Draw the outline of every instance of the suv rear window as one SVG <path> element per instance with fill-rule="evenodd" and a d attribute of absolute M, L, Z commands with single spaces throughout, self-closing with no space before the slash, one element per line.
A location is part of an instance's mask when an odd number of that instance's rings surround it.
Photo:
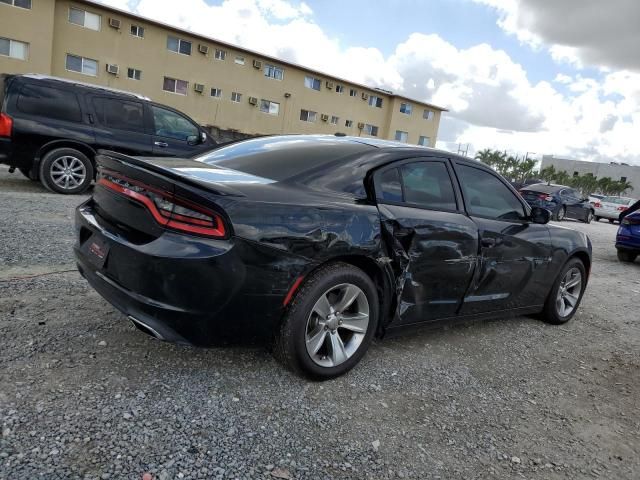
<path fill-rule="evenodd" d="M 67 91 L 55 88 L 32 84 L 27 84 L 22 87 L 17 100 L 17 109 L 22 112 L 28 114 L 42 116 L 73 122 L 81 122 L 82 116 L 78 100 L 75 94 Z"/>

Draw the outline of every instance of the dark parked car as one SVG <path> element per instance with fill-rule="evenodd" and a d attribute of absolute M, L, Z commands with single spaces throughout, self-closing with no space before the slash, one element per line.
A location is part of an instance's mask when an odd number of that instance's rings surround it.
<path fill-rule="evenodd" d="M 566 218 L 576 219 L 590 224 L 594 217 L 594 206 L 590 203 L 588 198 L 583 198 L 580 193 L 571 188 L 566 186 L 542 183 L 528 186 L 520 190 L 520 193 L 530 206 L 544 208 L 551 211 L 554 219 L 560 221 Z"/>
<path fill-rule="evenodd" d="M 123 91 L 39 75 L 0 75 L 0 162 L 18 169 L 32 180 L 39 180 L 50 190 L 60 193 L 81 193 L 89 187 L 94 177 L 96 150 L 107 149 L 133 155 L 174 156 L 189 156 L 210 150 L 217 144 L 189 117 L 169 107 L 154 103 L 145 97 Z"/>
<path fill-rule="evenodd" d="M 324 379 L 344 373 L 361 359 L 374 336 L 410 325 L 446 320 L 540 313 L 548 323 L 565 323 L 575 314 L 586 286 L 591 263 L 591 243 L 584 233 L 548 225 L 548 210 L 528 206 L 506 180 L 478 162 L 431 149 L 360 138 L 320 136 L 283 136 L 258 138 L 224 146 L 192 160 L 142 159 L 106 152 L 98 156 L 98 179 L 92 198 L 77 208 L 75 254 L 80 272 L 99 293 L 131 319 L 141 330 L 164 340 L 205 346 L 243 338 L 274 340 L 276 357 L 291 368 Z"/>
<path fill-rule="evenodd" d="M 634 262 L 640 253 L 640 201 L 637 201 L 628 209 L 620 214 L 619 218 L 620 224 L 616 238 L 616 245 L 618 260 L 626 262 Z"/>

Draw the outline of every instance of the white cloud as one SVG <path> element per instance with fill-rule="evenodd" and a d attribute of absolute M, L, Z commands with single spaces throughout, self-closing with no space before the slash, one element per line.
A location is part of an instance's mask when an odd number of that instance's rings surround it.
<path fill-rule="evenodd" d="M 533 83 L 524 68 L 503 51 L 486 44 L 460 49 L 435 34 L 412 33 L 387 57 L 379 49 L 345 45 L 328 35 L 315 23 L 312 10 L 305 3 L 282 0 L 225 0 L 219 5 L 210 5 L 202 0 L 181 0 L 179 10 L 173 2 L 154 0 L 102 0 L 106 3 L 127 8 L 142 15 L 359 82 L 382 87 L 448 108 L 440 130 L 441 146 L 460 142 L 472 144 L 472 149 L 493 148 L 512 151 L 562 154 L 587 159 L 607 158 L 640 163 L 640 137 L 633 132 L 640 128 L 640 74 L 601 68 L 602 79 L 559 74 L 553 79 Z M 546 45 L 544 38 L 525 26 L 535 24 L 536 18 L 529 4 L 544 0 L 475 0 L 499 9 L 501 27 L 539 50 Z M 558 47 L 552 53 L 557 59 L 574 64 L 582 59 L 583 50 Z"/>

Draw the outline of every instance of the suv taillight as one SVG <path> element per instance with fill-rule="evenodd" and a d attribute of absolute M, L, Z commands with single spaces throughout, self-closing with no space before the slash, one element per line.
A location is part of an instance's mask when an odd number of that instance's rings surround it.
<path fill-rule="evenodd" d="M 11 137 L 12 131 L 13 121 L 11 117 L 4 113 L 0 113 L 0 137 Z"/>

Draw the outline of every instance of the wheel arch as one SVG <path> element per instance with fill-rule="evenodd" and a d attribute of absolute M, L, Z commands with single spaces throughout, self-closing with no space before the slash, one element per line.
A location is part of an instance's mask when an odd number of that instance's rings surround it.
<path fill-rule="evenodd" d="M 34 159 L 33 172 L 38 180 L 40 176 L 40 165 L 42 160 L 46 155 L 46 154 L 55 149 L 62 148 L 72 148 L 81 152 L 87 156 L 91 162 L 95 172 L 95 159 L 96 151 L 88 145 L 84 143 L 72 140 L 63 139 L 61 140 L 54 140 L 41 146 Z"/>
<path fill-rule="evenodd" d="M 581 250 L 577 250 L 568 256 L 567 262 L 573 258 L 578 258 L 583 264 L 587 273 L 587 278 L 590 274 L 591 266 L 591 259 L 589 254 L 585 251 Z"/>

